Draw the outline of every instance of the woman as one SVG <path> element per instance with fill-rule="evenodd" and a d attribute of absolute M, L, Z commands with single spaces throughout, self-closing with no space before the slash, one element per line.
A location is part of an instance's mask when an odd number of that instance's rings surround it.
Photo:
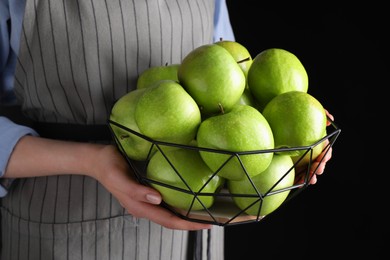
<path fill-rule="evenodd" d="M 2 104 L 14 93 L 26 118 L 16 117 L 13 110 L 8 116 L 15 122 L 0 116 L 0 173 L 3 182 L 1 206 L 1 259 L 174 259 L 199 258 L 223 259 L 223 228 L 184 220 L 160 207 L 161 197 L 157 191 L 136 182 L 127 164 L 113 145 L 106 125 L 110 110 L 115 100 L 134 88 L 137 77 L 146 68 L 167 63 L 178 63 L 190 51 L 196 47 L 220 38 L 233 39 L 225 1 L 186 1 L 182 0 L 148 1 L 52 1 L 26 0 L 25 6 L 21 1 L 1 0 L 1 24 L 2 50 L 1 62 Z"/>

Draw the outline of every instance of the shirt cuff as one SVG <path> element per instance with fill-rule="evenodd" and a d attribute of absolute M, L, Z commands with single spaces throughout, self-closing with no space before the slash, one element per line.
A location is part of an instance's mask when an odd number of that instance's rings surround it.
<path fill-rule="evenodd" d="M 38 136 L 37 132 L 31 128 L 24 126 L 16 124 L 7 118 L 0 116 L 0 148 L 1 146 L 0 153 L 0 178 L 5 174 L 5 170 L 7 166 L 10 157 L 17 142 L 24 136 L 29 135 Z M 0 197 L 4 197 L 7 193 L 8 189 L 14 180 L 11 179 L 0 179 Z"/>

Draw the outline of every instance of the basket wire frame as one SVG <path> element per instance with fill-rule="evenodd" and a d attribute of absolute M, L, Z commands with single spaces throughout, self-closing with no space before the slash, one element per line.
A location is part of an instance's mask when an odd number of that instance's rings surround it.
<path fill-rule="evenodd" d="M 160 185 L 181 192 L 193 195 L 191 205 L 188 210 L 177 209 L 162 201 L 161 205 L 176 215 L 186 220 L 223 226 L 257 222 L 261 220 L 266 216 L 260 216 L 263 200 L 264 198 L 275 194 L 288 191 L 289 193 L 287 197 L 278 208 L 285 204 L 304 190 L 310 185 L 310 180 L 318 169 L 319 163 L 315 169 L 311 169 L 312 165 L 312 157 L 314 148 L 327 140 L 329 141 L 323 149 L 324 155 L 328 153 L 340 134 L 341 129 L 328 117 L 332 130 L 325 136 L 312 145 L 306 146 L 287 148 L 277 148 L 273 149 L 236 152 L 172 143 L 154 140 L 140 133 L 109 119 L 109 128 L 117 146 L 124 157 L 130 166 L 138 182 L 144 185 Z M 166 155 L 162 147 L 166 146 L 209 152 L 229 155 L 226 161 L 216 170 L 205 184 L 197 191 L 192 190 L 190 186 Z M 253 154 L 266 153 L 281 153 L 299 150 L 306 150 L 289 170 L 268 190 L 264 192 L 258 190 L 248 173 L 241 159 L 241 156 Z M 202 191 L 212 179 L 228 162 L 235 158 L 238 160 L 246 176 L 255 192 L 254 194 L 236 194 L 228 192 L 226 188 L 220 188 L 214 193 L 207 193 Z M 187 189 L 180 188 L 175 186 L 150 179 L 146 177 L 146 170 L 154 149 L 158 149 L 185 185 Z M 128 157 L 117 136 L 113 128 L 114 126 L 119 128 L 131 135 L 137 136 L 151 143 L 147 159 L 143 161 L 135 160 Z M 213 211 L 213 207 L 206 207 L 200 198 L 203 196 L 214 196 L 215 200 L 214 204 L 221 203 L 223 208 L 225 201 L 229 202 L 228 206 L 234 205 L 233 197 L 240 197 L 257 198 L 253 202 L 244 209 L 234 208 L 235 211 L 229 212 L 229 216 L 220 217 Z M 273 190 L 279 182 L 295 168 L 305 156 L 311 156 L 307 165 L 299 171 L 295 170 L 295 175 L 304 175 L 304 180 L 300 183 L 295 183 L 289 187 Z M 248 216 L 245 212 L 246 210 L 258 203 L 257 216 Z M 196 200 L 204 207 L 200 215 L 198 211 L 193 212 L 192 207 Z M 321 163 L 326 156 L 323 156 L 320 161 Z"/>

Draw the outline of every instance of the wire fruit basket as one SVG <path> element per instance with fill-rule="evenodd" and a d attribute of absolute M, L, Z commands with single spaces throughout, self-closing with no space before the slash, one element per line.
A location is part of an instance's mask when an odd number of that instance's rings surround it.
<path fill-rule="evenodd" d="M 173 191 L 180 196 L 183 195 L 191 198 L 190 206 L 183 208 L 174 207 L 163 199 L 161 206 L 169 210 L 180 217 L 186 220 L 223 226 L 256 222 L 260 221 L 269 214 L 262 214 L 262 208 L 267 206 L 262 204 L 268 198 L 283 193 L 287 194 L 280 204 L 276 209 L 283 205 L 303 191 L 309 185 L 311 177 L 315 174 L 318 169 L 313 159 L 314 150 L 321 146 L 323 155 L 327 153 L 334 144 L 340 133 L 341 129 L 332 121 L 327 130 L 328 134 L 312 145 L 299 147 L 239 152 L 234 152 L 198 147 L 195 145 L 183 145 L 159 141 L 154 140 L 122 125 L 112 120 L 109 120 L 109 127 L 113 138 L 118 148 L 131 167 L 135 176 L 139 183 L 146 185 L 162 187 Z M 254 183 L 254 181 L 246 171 L 245 166 L 241 164 L 242 168 L 246 175 L 249 186 L 253 186 L 254 193 L 234 193 L 229 190 L 225 181 L 213 192 L 206 192 L 204 186 L 198 190 L 193 190 L 184 177 L 183 173 L 175 169 L 175 166 L 165 154 L 170 148 L 201 152 L 225 154 L 227 159 L 225 163 L 221 165 L 221 168 L 211 174 L 210 178 L 206 184 L 218 176 L 218 172 L 225 166 L 229 160 L 236 159 L 240 162 L 242 157 L 255 154 L 266 153 L 282 154 L 287 152 L 296 151 L 300 151 L 302 155 L 294 161 L 293 166 L 286 171 L 269 189 L 263 190 L 259 190 Z M 169 165 L 172 167 L 184 184 L 184 188 L 152 179 L 147 176 L 147 172 L 148 166 L 153 155 L 153 151 L 160 151 Z M 122 138 L 115 129 L 127 134 L 126 135 L 143 139 L 148 143 L 150 148 L 145 160 L 136 160 L 129 157 L 120 140 Z M 300 181 L 279 189 L 278 184 L 289 174 L 294 174 L 294 178 L 300 176 Z M 236 201 L 250 199 L 250 203 L 239 207 Z M 212 200 L 212 206 L 203 203 L 207 198 Z M 249 212 L 250 207 L 255 207 L 256 209 Z M 303 167 L 300 163 L 307 160 Z M 322 161 L 325 156 L 321 156 Z"/>

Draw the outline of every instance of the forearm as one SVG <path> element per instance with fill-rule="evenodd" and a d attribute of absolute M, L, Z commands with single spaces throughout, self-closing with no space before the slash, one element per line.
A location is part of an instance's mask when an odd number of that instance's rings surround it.
<path fill-rule="evenodd" d="M 94 156 L 105 146 L 96 144 L 73 142 L 54 140 L 31 136 L 25 136 L 19 140 L 12 153 L 6 168 L 4 178 L 16 178 L 40 176 L 45 176 L 63 174 L 76 174 L 93 175 L 91 169 L 94 164 Z"/>

